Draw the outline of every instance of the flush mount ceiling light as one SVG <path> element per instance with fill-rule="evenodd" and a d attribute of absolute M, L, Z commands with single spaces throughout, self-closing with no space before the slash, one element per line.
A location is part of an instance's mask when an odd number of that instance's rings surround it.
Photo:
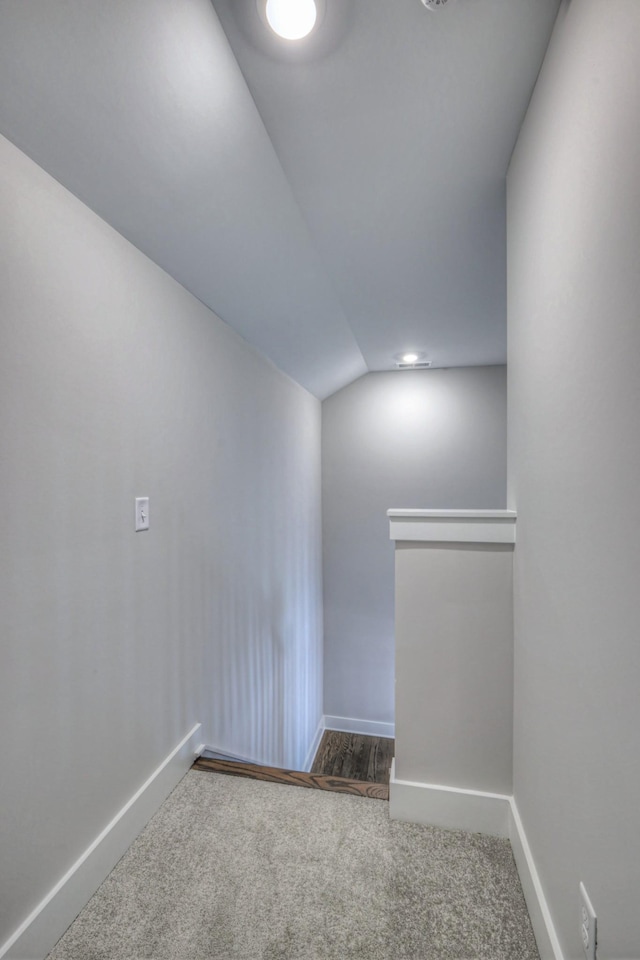
<path fill-rule="evenodd" d="M 286 40 L 298 40 L 307 36 L 314 28 L 317 18 L 317 8 L 314 0 L 267 0 L 265 10 L 266 18 L 269 25 L 276 34 Z"/>
<path fill-rule="evenodd" d="M 433 361 L 425 359 L 424 353 L 410 352 L 399 354 L 394 357 L 396 368 L 401 370 L 410 369 L 423 369 L 431 367 Z"/>

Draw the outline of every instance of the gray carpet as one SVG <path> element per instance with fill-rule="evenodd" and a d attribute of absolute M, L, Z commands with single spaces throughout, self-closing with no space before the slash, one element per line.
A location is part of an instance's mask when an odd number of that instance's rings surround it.
<path fill-rule="evenodd" d="M 539 960 L 509 841 L 389 821 L 386 802 L 193 771 L 184 778 L 50 954 L 49 960 L 296 960 L 303 957 L 330 960 Z"/>

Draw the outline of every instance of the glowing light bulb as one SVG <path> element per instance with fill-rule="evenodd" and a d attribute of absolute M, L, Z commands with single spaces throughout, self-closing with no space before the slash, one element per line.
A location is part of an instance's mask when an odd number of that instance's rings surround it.
<path fill-rule="evenodd" d="M 316 23 L 317 11 L 314 0 L 267 0 L 266 7 L 266 16 L 269 24 L 276 34 L 285 39 L 290 40 L 301 39 L 309 34 Z"/>
<path fill-rule="evenodd" d="M 402 363 L 412 364 L 418 361 L 418 354 L 414 353 L 407 353 L 402 356 Z"/>

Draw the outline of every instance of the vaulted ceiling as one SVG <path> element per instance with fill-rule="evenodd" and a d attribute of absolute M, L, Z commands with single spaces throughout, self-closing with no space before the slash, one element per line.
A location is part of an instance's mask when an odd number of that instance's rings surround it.
<path fill-rule="evenodd" d="M 2 0 L 0 0 L 0 131 L 290 375 L 322 399 L 368 370 L 391 369 L 397 353 L 413 348 L 440 366 L 502 363 L 506 355 L 505 179 L 508 163 L 551 32 L 560 0 L 451 0 L 440 12 L 428 12 L 418 0 L 322 0 L 317 28 L 303 42 L 281 41 L 268 31 L 256 0 L 4 0 Z"/>

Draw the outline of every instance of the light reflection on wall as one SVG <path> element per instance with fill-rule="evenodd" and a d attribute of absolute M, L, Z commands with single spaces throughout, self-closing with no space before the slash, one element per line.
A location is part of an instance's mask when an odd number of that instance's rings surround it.
<path fill-rule="evenodd" d="M 424 446 L 427 442 L 435 455 L 445 446 L 460 427 L 460 420 L 465 418 L 466 412 L 455 391 L 451 391 L 446 384 L 446 371 L 429 370 L 425 371 L 399 371 L 376 377 L 377 389 L 370 392 L 368 411 L 362 417 L 363 423 L 368 424 L 371 449 L 387 448 L 389 457 L 397 456 L 402 461 L 411 456 L 412 439 L 421 446 L 424 456 Z"/>
<path fill-rule="evenodd" d="M 390 507 L 475 508 L 504 506 L 506 471 L 506 377 L 504 367 L 465 368 L 370 372 L 323 402 L 324 650 L 324 714 L 389 723 L 394 722 L 394 552 L 389 536 L 386 512 Z"/>
<path fill-rule="evenodd" d="M 397 372 L 397 378 L 396 389 L 387 396 L 385 405 L 386 425 L 388 430 L 396 430 L 411 431 L 421 424 L 431 411 L 435 398 L 430 396 L 416 383 L 415 379 L 409 380 L 404 372 Z"/>

